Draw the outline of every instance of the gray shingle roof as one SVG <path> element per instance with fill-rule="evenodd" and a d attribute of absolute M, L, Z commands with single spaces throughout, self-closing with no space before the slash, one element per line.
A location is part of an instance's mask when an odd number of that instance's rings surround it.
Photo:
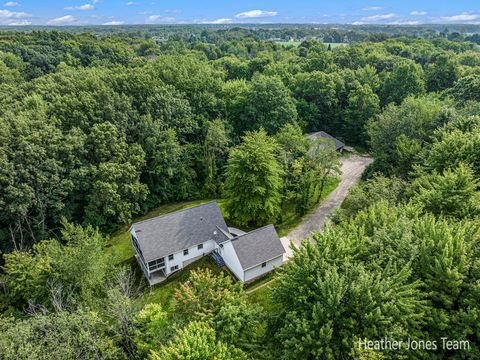
<path fill-rule="evenodd" d="M 316 132 L 308 134 L 308 137 L 311 139 L 318 138 L 316 137 L 321 137 L 326 139 L 333 140 L 335 143 L 335 147 L 337 151 L 344 147 L 345 145 L 346 144 L 337 139 L 331 135 L 323 131 L 318 131 L 320 132 Z"/>
<path fill-rule="evenodd" d="M 228 233 L 227 225 L 216 202 L 212 201 L 204 204 L 185 209 L 133 224 L 141 251 L 146 261 L 151 261 L 192 247 L 211 239 L 220 242 L 225 240 L 226 236 L 219 228 Z"/>
<path fill-rule="evenodd" d="M 232 243 L 242 267 L 245 270 L 282 255 L 286 252 L 273 225 L 268 225 L 232 239 Z"/>

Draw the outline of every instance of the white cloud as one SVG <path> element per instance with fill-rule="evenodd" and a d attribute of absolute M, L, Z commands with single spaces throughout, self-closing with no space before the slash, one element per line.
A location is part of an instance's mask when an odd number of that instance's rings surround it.
<path fill-rule="evenodd" d="M 129 6 L 137 6 L 140 4 L 136 2 L 130 2 L 132 1 L 128 2 L 124 5 Z"/>
<path fill-rule="evenodd" d="M 228 24 L 232 22 L 232 19 L 230 18 L 219 18 L 221 19 L 211 20 L 203 21 L 200 23 L 205 24 Z"/>
<path fill-rule="evenodd" d="M 151 15 L 146 18 L 146 23 L 149 24 L 153 24 L 161 22 L 162 23 L 170 23 L 175 22 L 176 19 L 172 17 L 164 17 L 160 15 Z"/>
<path fill-rule="evenodd" d="M 397 21 L 388 23 L 388 24 L 393 25 L 417 25 L 421 24 L 421 22 L 416 20 L 400 20 L 402 21 Z"/>
<path fill-rule="evenodd" d="M 428 12 L 424 11 L 412 11 L 411 10 L 410 15 L 415 16 L 424 16 L 428 14 Z"/>
<path fill-rule="evenodd" d="M 6 7 L 12 7 L 19 6 L 19 3 L 11 1 L 7 2 L 3 5 Z"/>
<path fill-rule="evenodd" d="M 236 18 L 256 18 L 269 17 L 273 17 L 277 15 L 278 13 L 277 11 L 273 11 L 255 10 L 252 10 L 244 12 L 235 15 Z"/>
<path fill-rule="evenodd" d="M 70 6 L 63 8 L 66 10 L 73 10 L 88 11 L 96 9 L 94 8 L 96 7 L 91 4 L 83 4 L 85 5 L 75 6 Z"/>
<path fill-rule="evenodd" d="M 398 16 L 394 13 L 387 13 L 389 14 L 384 14 L 374 15 L 362 18 L 361 20 L 366 22 L 371 21 L 375 21 L 392 19 Z"/>
<path fill-rule="evenodd" d="M 146 21 L 149 23 L 153 23 L 161 19 L 162 17 L 159 15 L 151 15 L 147 17 Z"/>
<path fill-rule="evenodd" d="M 8 25 L 13 26 L 25 26 L 30 25 L 33 23 L 27 20 L 21 20 L 19 21 L 15 21 L 8 23 Z"/>
<path fill-rule="evenodd" d="M 441 19 L 445 21 L 454 22 L 460 22 L 477 20 L 480 16 L 476 14 L 464 13 L 456 15 L 442 17 Z"/>
<path fill-rule="evenodd" d="M 33 15 L 23 12 L 14 12 L 7 10 L 0 10 L 0 19 L 19 19 L 31 17 Z"/>
<path fill-rule="evenodd" d="M 369 6 L 361 9 L 364 11 L 376 11 L 384 9 L 382 8 L 384 7 L 376 6 Z"/>
<path fill-rule="evenodd" d="M 77 20 L 72 16 L 71 15 L 67 15 L 65 16 L 49 20 L 47 23 L 48 25 L 52 25 L 57 26 L 74 24 Z"/>
<path fill-rule="evenodd" d="M 109 21 L 111 22 L 107 22 L 102 25 L 106 25 L 113 26 L 116 25 L 122 25 L 125 23 L 122 21 Z"/>

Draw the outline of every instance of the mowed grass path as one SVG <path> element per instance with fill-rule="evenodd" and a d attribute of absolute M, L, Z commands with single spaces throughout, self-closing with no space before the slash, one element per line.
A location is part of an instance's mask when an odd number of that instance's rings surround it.
<path fill-rule="evenodd" d="M 168 280 L 150 288 L 143 278 L 143 274 L 134 258 L 134 252 L 131 244 L 129 232 L 130 223 L 122 227 L 112 235 L 106 248 L 106 253 L 112 264 L 131 266 L 135 271 L 139 280 L 145 284 L 137 301 L 138 305 L 142 306 L 149 303 L 160 303 L 165 310 L 170 312 L 172 308 L 175 290 L 190 278 L 190 271 L 197 269 L 209 269 L 216 274 L 223 272 L 230 274 L 227 270 L 220 269 L 209 256 L 203 258 L 191 264 L 185 268 L 170 276 Z M 249 301 L 259 304 L 268 311 L 273 311 L 270 292 L 275 280 L 263 285 L 274 278 L 270 274 L 251 284 L 247 287 Z M 134 219 L 133 223 L 202 204 L 211 200 L 204 199 L 200 200 L 188 201 L 162 205 L 141 217 Z M 283 223 L 274 225 L 281 237 L 286 235 L 302 221 L 302 217 L 295 212 L 294 203 L 288 203 L 284 212 Z M 339 184 L 339 179 L 332 179 L 327 184 L 319 202 L 320 204 Z M 216 201 L 230 226 L 228 215 L 225 210 L 225 201 L 221 199 Z"/>

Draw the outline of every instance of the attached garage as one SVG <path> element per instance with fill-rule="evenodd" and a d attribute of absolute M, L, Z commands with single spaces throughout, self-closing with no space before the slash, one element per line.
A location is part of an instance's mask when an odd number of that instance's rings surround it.
<path fill-rule="evenodd" d="M 249 282 L 269 272 L 283 264 L 283 256 L 285 250 L 273 225 L 269 225 L 233 238 L 227 241 L 222 245 L 220 254 L 225 261 L 226 266 L 243 282 Z"/>

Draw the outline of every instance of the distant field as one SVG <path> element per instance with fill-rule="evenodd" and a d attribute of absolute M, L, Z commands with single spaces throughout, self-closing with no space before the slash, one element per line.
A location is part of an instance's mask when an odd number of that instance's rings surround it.
<path fill-rule="evenodd" d="M 283 42 L 277 41 L 276 43 L 282 46 L 286 47 L 291 46 L 298 47 L 301 43 L 301 41 L 291 41 Z M 334 48 L 342 46 L 348 46 L 348 43 L 323 43 L 327 48 L 329 44 L 330 46 L 331 44 L 331 48 Z"/>
<path fill-rule="evenodd" d="M 299 41 L 290 41 L 286 42 L 276 41 L 276 43 L 282 46 L 286 47 L 291 46 L 297 47 L 302 43 Z"/>
<path fill-rule="evenodd" d="M 330 45 L 332 49 L 333 48 L 344 46 L 348 46 L 348 43 L 323 43 L 327 48 L 328 46 L 329 45 Z"/>

